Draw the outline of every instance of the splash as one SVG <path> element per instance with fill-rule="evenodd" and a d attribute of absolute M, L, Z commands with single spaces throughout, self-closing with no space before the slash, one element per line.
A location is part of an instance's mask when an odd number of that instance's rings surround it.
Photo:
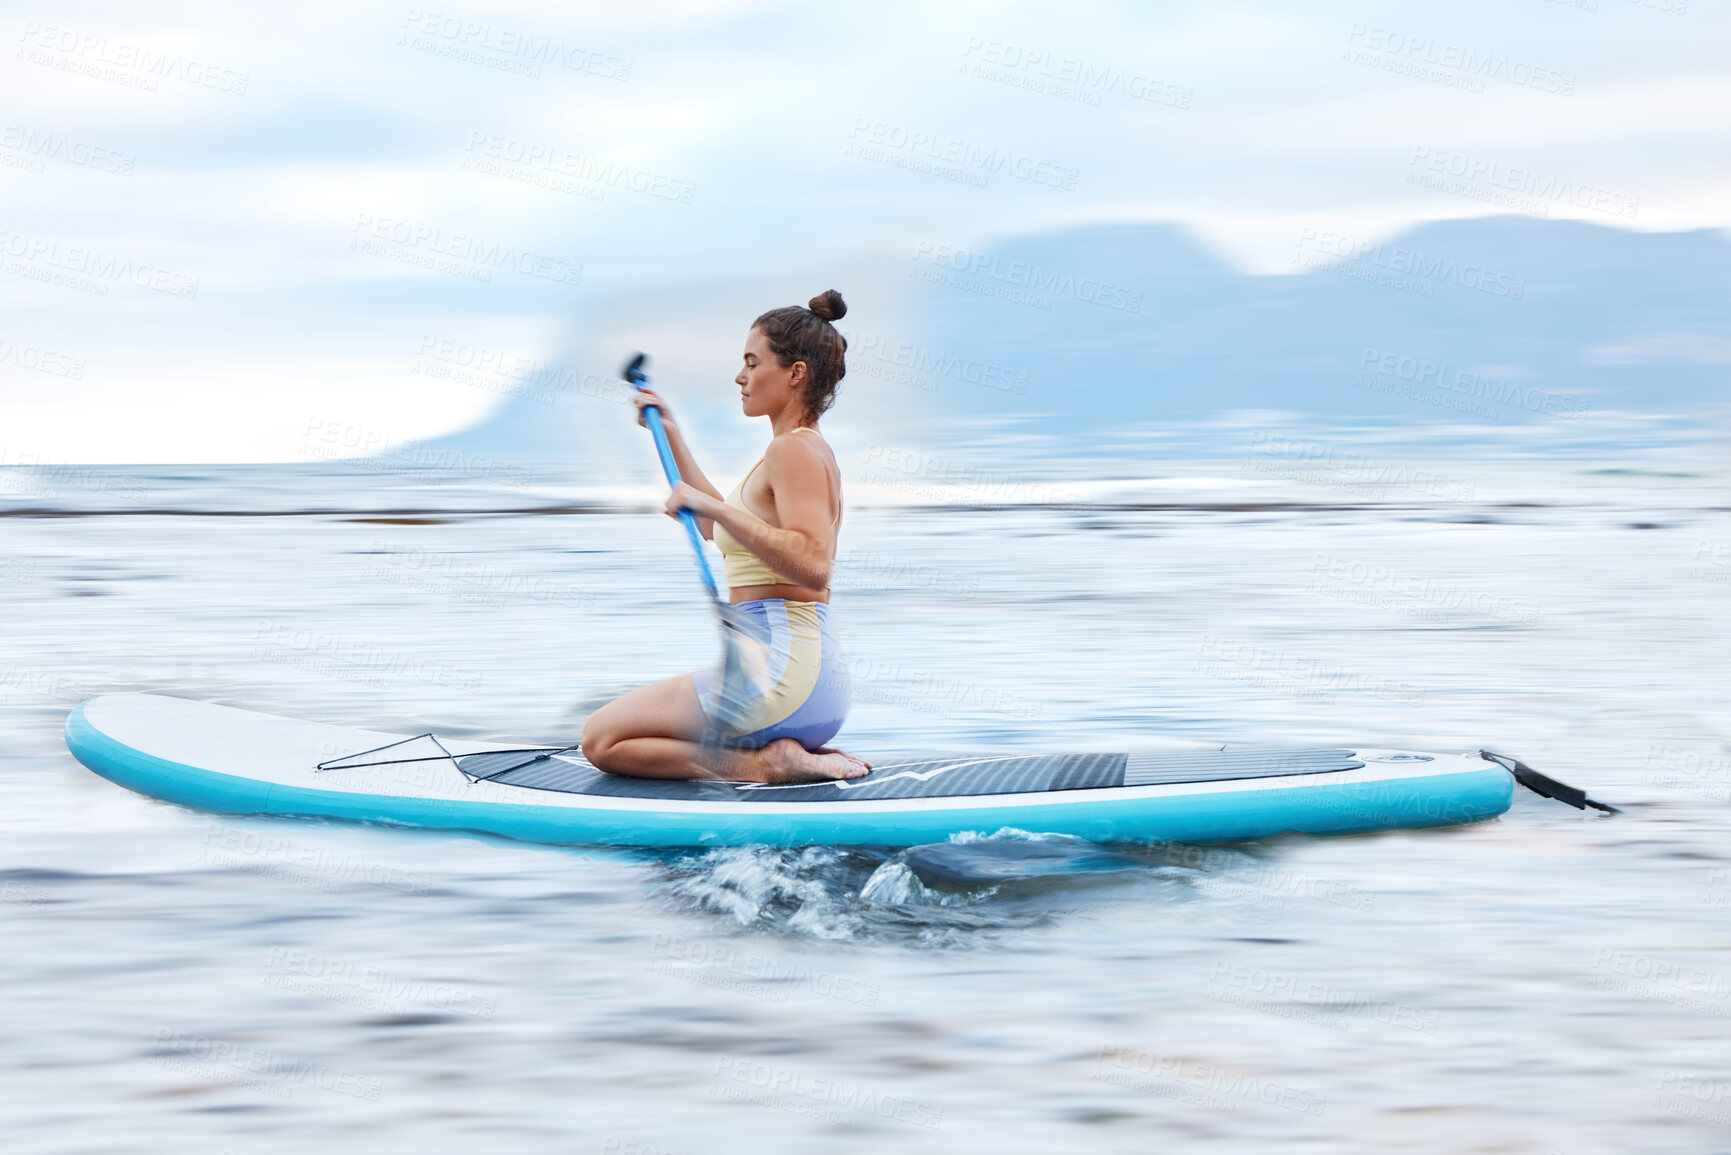
<path fill-rule="evenodd" d="M 1164 867 L 1077 838 L 1006 828 L 993 833 L 963 832 L 947 841 L 893 852 L 819 847 L 785 849 L 763 846 L 717 849 L 664 859 L 665 894 L 677 905 L 731 919 L 737 926 L 822 940 L 914 941 L 922 945 L 967 946 L 991 939 L 996 931 L 1039 925 L 1075 906 L 1089 891 L 1135 879 L 1162 876 Z"/>

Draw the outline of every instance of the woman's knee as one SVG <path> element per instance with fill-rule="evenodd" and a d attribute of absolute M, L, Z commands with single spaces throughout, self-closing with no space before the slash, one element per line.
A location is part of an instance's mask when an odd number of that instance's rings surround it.
<path fill-rule="evenodd" d="M 585 759 L 598 768 L 605 770 L 605 763 L 614 744 L 618 741 L 618 737 L 604 716 L 605 708 L 591 715 L 585 722 L 580 737 L 580 748 Z"/>
<path fill-rule="evenodd" d="M 682 676 L 636 690 L 597 709 L 584 722 L 578 743 L 587 761 L 602 771 L 618 772 L 615 753 L 618 747 L 636 738 L 657 737 L 690 738 L 701 732 L 702 714 L 689 676 Z"/>

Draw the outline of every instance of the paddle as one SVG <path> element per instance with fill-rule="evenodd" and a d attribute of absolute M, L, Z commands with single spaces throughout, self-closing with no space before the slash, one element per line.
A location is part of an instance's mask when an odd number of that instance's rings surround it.
<path fill-rule="evenodd" d="M 671 487 L 682 480 L 668 440 L 659 407 L 651 404 L 641 409 L 652 434 L 666 479 Z M 703 549 L 701 535 L 696 515 L 690 509 L 680 509 L 678 518 L 684 526 L 695 556 L 701 579 L 712 601 L 720 604 L 719 590 Z M 644 368 L 648 359 L 647 354 L 639 351 L 624 367 L 620 375 L 638 391 L 647 388 L 648 378 Z"/>
<path fill-rule="evenodd" d="M 681 509 L 678 515 L 687 532 L 701 578 L 721 631 L 723 649 L 722 682 L 718 706 L 713 716 L 707 716 L 703 744 L 708 751 L 717 752 L 727 736 L 742 732 L 752 703 L 761 693 L 748 672 L 748 654 L 756 654 L 762 647 L 746 616 L 724 602 L 703 548 L 703 540 L 694 511 Z M 668 440 L 660 408 L 650 404 L 642 409 L 670 487 L 682 480 Z M 623 368 L 620 375 L 637 390 L 648 388 L 647 354 L 638 351 Z"/>

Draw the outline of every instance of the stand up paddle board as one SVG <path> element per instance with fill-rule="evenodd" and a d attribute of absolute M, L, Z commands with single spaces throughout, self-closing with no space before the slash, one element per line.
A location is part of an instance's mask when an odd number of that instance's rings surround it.
<path fill-rule="evenodd" d="M 1466 823 L 1494 817 L 1509 808 L 1516 762 L 1489 753 L 1453 754 L 1376 749 L 1207 749 L 1183 752 L 947 755 L 887 762 L 859 780 L 784 786 L 623 778 L 597 771 L 575 747 L 513 746 L 429 735 L 403 735 L 315 723 L 157 694 L 114 694 L 91 699 L 73 710 L 66 724 L 67 746 L 81 763 L 111 781 L 155 799 L 221 814 L 335 819 L 488 833 L 540 843 L 642 846 L 829 845 L 911 846 L 943 841 L 956 833 L 1010 827 L 1102 841 L 1231 842 L 1293 831 L 1321 835 Z"/>

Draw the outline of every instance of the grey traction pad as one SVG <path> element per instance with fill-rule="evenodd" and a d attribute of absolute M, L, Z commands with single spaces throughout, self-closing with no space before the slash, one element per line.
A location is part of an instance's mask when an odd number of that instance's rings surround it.
<path fill-rule="evenodd" d="M 1357 769 L 1365 765 L 1349 750 L 1244 750 L 1138 754 L 1002 755 L 959 755 L 879 764 L 868 777 L 847 782 L 766 787 L 729 783 L 625 778 L 599 772 L 574 751 L 512 751 L 462 756 L 455 761 L 469 777 L 531 789 L 597 796 L 661 800 L 778 803 L 857 801 L 1029 793 L 1310 775 Z"/>

